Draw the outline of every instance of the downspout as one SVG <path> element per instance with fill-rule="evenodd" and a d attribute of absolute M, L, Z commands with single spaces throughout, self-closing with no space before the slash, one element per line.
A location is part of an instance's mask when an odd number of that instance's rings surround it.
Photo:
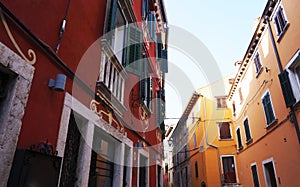
<path fill-rule="evenodd" d="M 206 101 L 205 97 L 203 97 L 204 107 L 204 121 L 203 119 L 205 131 L 205 136 L 206 144 L 211 147 L 215 148 L 217 152 L 218 168 L 220 176 L 220 186 L 222 186 L 222 174 L 221 169 L 220 156 L 220 152 L 218 146 L 214 145 L 210 143 L 209 144 L 208 138 L 208 134 L 207 130 L 208 131 L 206 127 Z"/>
<path fill-rule="evenodd" d="M 283 69 L 279 55 L 279 53 L 277 49 L 273 33 L 270 24 L 268 16 L 266 19 L 265 18 L 267 24 L 271 40 L 274 51 L 276 58 L 277 64 L 280 71 L 281 74 L 284 70 Z M 296 117 L 294 106 L 292 106 L 294 105 L 290 106 L 290 120 L 294 125 L 298 139 L 299 145 L 300 143 L 300 131 L 298 121 Z"/>

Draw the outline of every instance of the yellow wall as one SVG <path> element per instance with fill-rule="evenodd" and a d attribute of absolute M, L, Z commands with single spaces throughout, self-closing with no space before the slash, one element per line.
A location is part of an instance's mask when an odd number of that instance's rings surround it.
<path fill-rule="evenodd" d="M 236 151 L 235 150 L 236 147 L 235 142 L 235 136 L 233 126 L 231 122 L 232 117 L 232 113 L 229 108 L 223 109 L 217 109 L 216 96 L 224 96 L 229 87 L 228 81 L 229 77 L 224 78 L 224 79 L 197 90 L 204 96 L 199 98 L 197 105 L 196 110 L 192 111 L 194 117 L 198 118 L 200 119 L 196 122 L 188 124 L 190 134 L 189 143 L 190 149 L 194 149 L 194 142 L 193 135 L 195 132 L 197 141 L 196 150 L 190 152 L 190 164 L 191 180 L 192 186 L 198 186 L 204 181 L 207 186 L 220 186 L 221 182 L 222 168 L 221 159 L 221 155 L 235 155 Z M 232 139 L 230 140 L 219 140 L 219 133 L 218 122 L 230 122 Z M 195 164 L 196 160 L 198 164 L 198 178 L 196 178 L 195 169 Z M 219 91 L 215 91 L 220 88 L 222 89 Z M 219 147 L 216 149 L 214 146 Z M 208 145 L 212 144 L 213 146 Z"/>

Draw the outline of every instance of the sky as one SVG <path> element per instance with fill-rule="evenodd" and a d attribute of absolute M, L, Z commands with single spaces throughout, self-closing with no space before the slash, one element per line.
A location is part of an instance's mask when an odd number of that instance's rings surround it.
<path fill-rule="evenodd" d="M 183 43 L 187 36 L 193 36 L 199 40 L 193 40 L 205 47 L 198 50 L 205 52 L 204 58 L 211 55 L 219 69 L 221 76 L 225 76 L 236 72 L 238 68 L 233 65 L 235 61 L 242 60 L 254 32 L 253 28 L 255 20 L 262 15 L 263 10 L 268 0 L 187 0 L 183 1 L 165 0 L 165 4 L 168 21 L 170 26 L 169 49 L 168 47 L 169 72 L 166 76 L 166 116 L 165 125 L 172 125 L 176 124 L 182 113 L 193 91 L 211 82 L 208 76 L 216 70 L 200 67 L 196 67 L 197 61 L 209 62 L 205 59 L 194 59 L 190 58 L 189 54 L 182 51 L 171 45 L 173 42 L 172 40 L 181 36 L 171 36 L 179 28 L 183 29 L 188 33 L 182 36 Z M 180 82 L 183 73 L 190 81 L 183 81 L 179 84 L 173 82 Z M 176 71 L 172 71 L 174 66 L 182 71 L 181 74 Z M 191 82 L 191 86 L 186 82 Z"/>

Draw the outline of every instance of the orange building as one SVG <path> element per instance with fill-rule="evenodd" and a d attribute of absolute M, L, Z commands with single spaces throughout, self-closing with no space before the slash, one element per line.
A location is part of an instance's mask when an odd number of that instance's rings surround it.
<path fill-rule="evenodd" d="M 300 186 L 299 170 L 300 162 L 300 137 L 298 121 L 300 120 L 299 107 L 299 75 L 300 54 L 299 51 L 300 43 L 298 39 L 300 35 L 299 9 L 300 5 L 299 1 L 294 0 L 272 1 L 269 0 L 258 23 L 251 41 L 242 61 L 228 96 L 233 112 L 234 129 L 237 139 L 237 150 L 238 174 L 240 182 L 243 186 L 265 186 L 269 187 L 286 186 Z"/>

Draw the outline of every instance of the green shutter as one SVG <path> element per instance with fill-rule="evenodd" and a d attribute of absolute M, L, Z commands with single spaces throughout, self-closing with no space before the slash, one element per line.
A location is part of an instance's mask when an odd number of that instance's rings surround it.
<path fill-rule="evenodd" d="M 162 98 L 158 97 L 156 99 L 156 121 L 157 127 L 160 127 L 161 123 L 161 99 Z"/>
<path fill-rule="evenodd" d="M 147 105 L 150 111 L 152 110 L 152 106 L 151 104 L 153 92 L 153 81 L 152 77 L 148 77 L 147 90 Z"/>
<path fill-rule="evenodd" d="M 142 62 L 141 69 L 140 85 L 140 98 L 141 102 L 145 102 L 143 101 L 146 99 L 146 95 L 147 91 L 146 93 L 147 76 L 148 72 L 147 60 L 145 57 Z"/>
<path fill-rule="evenodd" d="M 135 26 L 131 24 L 130 24 L 127 29 L 127 44 L 126 42 L 127 47 L 126 52 L 126 58 L 125 67 L 127 71 L 137 75 L 140 76 L 141 74 L 141 63 L 140 61 L 142 57 L 142 51 L 143 39 L 142 30 Z"/>
<path fill-rule="evenodd" d="M 263 104 L 268 125 L 274 121 L 275 119 L 275 118 L 271 102 L 269 93 L 267 93 L 264 97 L 262 103 L 263 101 Z"/>
<path fill-rule="evenodd" d="M 289 78 L 288 73 L 285 69 L 283 72 L 278 75 L 280 82 L 282 91 L 286 105 L 286 107 L 290 107 L 294 105 L 296 102 L 296 100 L 293 93 L 291 85 Z"/>
<path fill-rule="evenodd" d="M 162 45 L 161 34 L 157 34 L 157 45 L 156 43 L 157 48 L 156 55 L 157 59 L 161 58 Z"/>
<path fill-rule="evenodd" d="M 158 61 L 160 61 L 159 66 L 160 64 L 160 71 L 164 73 L 168 73 L 168 51 L 166 50 L 161 50 L 161 59 Z"/>
<path fill-rule="evenodd" d="M 108 32 L 114 29 L 115 29 L 116 23 L 116 14 L 118 6 L 117 1 L 118 0 L 111 0 L 110 10 L 109 11 L 107 23 L 106 32 Z"/>

